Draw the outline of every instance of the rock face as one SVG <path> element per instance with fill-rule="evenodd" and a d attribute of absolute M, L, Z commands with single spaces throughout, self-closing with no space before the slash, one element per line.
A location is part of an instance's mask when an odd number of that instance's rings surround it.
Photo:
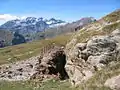
<path fill-rule="evenodd" d="M 59 74 L 60 79 L 65 80 L 63 79 L 68 79 L 69 78 L 66 71 L 64 67 L 65 67 L 66 61 L 66 56 L 62 48 L 58 47 L 54 47 L 54 48 L 49 50 L 43 57 L 44 58 L 40 59 L 39 63 L 40 61 L 40 63 L 37 68 L 37 69 L 40 74 L 49 75 L 58 75 Z"/>
<path fill-rule="evenodd" d="M 72 48 L 68 51 L 69 50 L 66 50 L 67 56 L 67 62 L 66 69 L 70 77 L 71 83 L 75 85 L 77 85 L 84 81 L 88 80 L 93 74 L 94 76 L 95 71 L 99 70 L 103 67 L 104 67 L 111 62 L 116 60 L 120 60 L 120 30 L 116 30 L 114 31 L 113 31 L 111 35 L 105 36 L 95 36 L 93 37 L 85 43 L 78 43 Z M 69 42 L 72 43 L 72 42 L 73 41 Z"/>
<path fill-rule="evenodd" d="M 104 85 L 107 87 L 109 87 L 114 90 L 120 90 L 120 75 L 113 77 L 112 78 L 107 80 Z"/>

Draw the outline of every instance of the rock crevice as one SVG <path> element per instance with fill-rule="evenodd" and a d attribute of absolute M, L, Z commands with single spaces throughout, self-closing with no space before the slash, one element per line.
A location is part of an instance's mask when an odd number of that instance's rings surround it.
<path fill-rule="evenodd" d="M 49 50 L 48 52 L 44 54 L 42 58 L 41 57 L 40 62 L 38 66 L 37 67 L 38 74 L 39 73 L 46 75 L 54 75 L 58 76 L 61 80 L 68 79 L 69 77 L 65 69 L 66 60 L 66 56 L 63 49 L 60 47 L 54 47 L 54 48 Z"/>

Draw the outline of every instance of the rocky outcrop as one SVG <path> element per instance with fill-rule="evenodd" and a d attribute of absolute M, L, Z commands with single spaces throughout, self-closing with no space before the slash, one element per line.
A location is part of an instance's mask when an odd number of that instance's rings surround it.
<path fill-rule="evenodd" d="M 14 81 L 25 80 L 34 79 L 38 79 L 42 81 L 43 80 L 56 77 L 57 78 L 62 80 L 67 79 L 69 78 L 67 73 L 64 67 L 65 67 L 66 61 L 66 56 L 64 52 L 63 48 L 59 47 L 55 47 L 51 49 L 42 56 L 44 57 L 38 57 L 40 56 L 30 58 L 30 59 L 23 61 L 15 62 L 17 63 L 8 64 L 0 66 L 0 80 Z"/>
<path fill-rule="evenodd" d="M 20 61 L 15 63 L 7 64 L 0 66 L 0 80 L 15 81 L 24 80 L 22 81 L 30 79 L 31 76 L 35 73 L 36 73 L 35 67 L 38 62 L 38 58 L 37 57 L 33 57 L 29 59 L 24 61 Z"/>
<path fill-rule="evenodd" d="M 63 79 L 68 79 L 69 78 L 66 71 L 64 67 L 65 67 L 66 61 L 66 56 L 63 49 L 59 47 L 54 47 L 54 48 L 49 50 L 48 52 L 43 55 L 43 58 L 39 59 L 39 65 L 37 66 L 37 70 L 38 72 L 36 73 L 40 73 L 37 75 L 55 75 L 59 77 L 60 79 L 65 80 Z"/>
<path fill-rule="evenodd" d="M 85 43 L 78 43 L 74 45 L 73 43 L 74 43 L 75 40 L 73 40 L 67 45 L 66 50 L 67 58 L 67 62 L 66 69 L 70 77 L 71 83 L 75 85 L 77 85 L 81 83 L 82 82 L 87 81 L 90 77 L 94 75 L 95 71 L 102 70 L 100 69 L 104 67 L 108 64 L 113 61 L 115 61 L 120 60 L 120 30 L 114 30 L 111 35 L 103 36 L 95 36 L 93 37 Z M 69 49 L 69 44 L 73 44 L 74 46 L 73 47 Z"/>
<path fill-rule="evenodd" d="M 107 80 L 106 81 L 104 85 L 107 87 L 109 87 L 114 90 L 120 90 L 120 75 L 116 76 L 115 76 Z"/>

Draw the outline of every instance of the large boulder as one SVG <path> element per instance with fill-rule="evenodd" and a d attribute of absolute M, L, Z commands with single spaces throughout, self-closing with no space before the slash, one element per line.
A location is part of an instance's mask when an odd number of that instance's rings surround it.
<path fill-rule="evenodd" d="M 103 53 L 107 53 L 112 52 L 115 50 L 116 46 L 116 45 L 115 41 L 108 36 L 96 36 L 94 37 L 87 42 L 87 52 L 91 55 L 99 55 Z"/>
<path fill-rule="evenodd" d="M 95 36 L 93 37 L 85 43 L 81 43 L 73 44 L 74 46 L 70 48 L 72 49 L 67 50 L 68 49 L 70 45 L 68 43 L 66 50 L 67 60 L 66 70 L 67 70 L 69 77 L 70 75 L 70 80 L 72 84 L 77 85 L 84 81 L 85 81 L 91 77 L 93 74 L 94 76 L 95 71 L 102 70 L 100 69 L 104 67 L 111 62 L 115 61 L 120 60 L 120 30 L 114 30 L 111 35 L 101 36 Z M 85 72 L 83 71 L 87 71 L 87 75 Z"/>
<path fill-rule="evenodd" d="M 120 90 L 120 75 L 116 76 L 115 76 L 107 80 L 106 81 L 104 85 L 107 87 L 109 87 L 114 90 Z"/>
<path fill-rule="evenodd" d="M 116 41 L 117 47 L 117 55 L 118 53 L 117 57 L 118 55 L 117 60 L 120 60 L 120 29 L 116 29 L 118 30 L 113 31 L 111 35 L 111 38 Z"/>

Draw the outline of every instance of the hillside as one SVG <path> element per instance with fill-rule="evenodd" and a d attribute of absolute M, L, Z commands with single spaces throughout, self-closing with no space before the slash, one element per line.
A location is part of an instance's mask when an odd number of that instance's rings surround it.
<path fill-rule="evenodd" d="M 19 45 L 11 46 L 3 48 L 0 48 L 0 64 L 10 63 L 13 62 L 21 60 L 27 59 L 33 56 L 39 55 L 41 50 L 41 49 L 46 48 L 48 48 L 49 49 L 52 45 L 54 42 L 56 45 L 65 46 L 66 44 L 69 40 L 72 35 L 72 32 L 71 34 L 67 34 L 58 36 L 54 38 L 44 40 L 40 40 L 36 41 L 23 44 Z"/>
<path fill-rule="evenodd" d="M 75 85 L 80 85 L 81 90 L 97 90 L 95 89 L 102 90 L 108 90 L 110 89 L 106 89 L 105 85 L 104 85 L 107 79 L 109 78 L 120 74 L 118 65 L 120 62 L 119 63 L 120 57 L 119 49 L 120 41 L 120 20 L 119 15 L 120 17 L 120 11 L 118 10 L 119 11 L 115 11 L 110 14 L 91 24 L 86 26 L 79 31 L 73 36 L 72 40 L 68 43 L 66 47 L 67 58 L 67 63 L 66 68 L 69 74 L 71 81 L 72 84 Z M 117 88 L 119 88 L 119 82 L 116 82 L 116 87 Z M 115 88 L 114 84 L 112 87 L 108 85 L 106 86 L 111 88 L 112 89 Z M 120 89 L 113 89 L 115 90 L 119 90 Z M 111 72 L 107 72 L 107 70 L 109 71 Z M 116 67 L 116 71 L 115 69 Z M 113 48 L 115 49 L 112 49 Z"/>
<path fill-rule="evenodd" d="M 120 77 L 119 78 L 120 72 L 120 16 L 120 9 L 109 14 L 97 21 L 93 22 L 90 24 L 86 25 L 78 31 L 73 33 L 61 35 L 50 39 L 47 39 L 19 45 L 13 46 L 8 47 L 0 49 L 0 62 L 1 66 L 0 79 L 5 80 L 8 78 L 8 81 L 1 81 L 0 84 L 0 88 L 3 90 L 8 90 L 6 89 L 13 90 L 46 90 L 50 89 L 51 90 L 120 90 L 120 81 L 119 83 Z M 28 77 L 26 81 L 18 81 L 26 77 L 28 75 L 29 78 L 31 74 L 33 76 L 29 79 Z M 34 56 L 38 56 L 37 55 L 41 57 L 36 57 L 31 59 L 30 57 Z M 24 71 L 27 67 L 29 71 Z M 14 78 L 17 77 L 18 75 L 18 77 L 14 82 Z M 58 47 L 53 47 L 53 46 L 57 46 Z M 60 78 L 63 77 L 63 80 Z M 12 68 L 17 67 L 14 69 Z M 68 77 L 65 76 L 68 75 Z M 29 63 L 29 68 L 28 66 Z"/>
<path fill-rule="evenodd" d="M 0 30 L 0 41 L 3 40 L 5 44 L 5 46 L 8 46 L 12 44 L 12 41 L 13 35 L 10 31 Z"/>

